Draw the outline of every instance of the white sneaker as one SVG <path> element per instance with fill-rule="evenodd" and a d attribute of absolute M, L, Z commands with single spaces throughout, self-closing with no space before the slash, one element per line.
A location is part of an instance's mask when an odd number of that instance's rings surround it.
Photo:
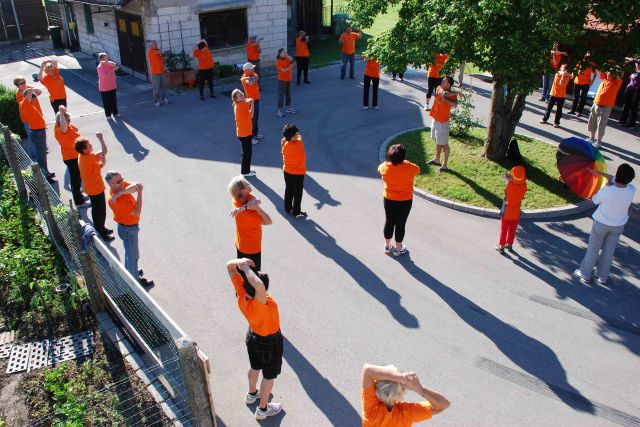
<path fill-rule="evenodd" d="M 368 106 L 364 106 L 363 109 L 365 110 L 369 110 L 369 107 Z"/>
<path fill-rule="evenodd" d="M 269 403 L 265 411 L 261 410 L 260 408 L 256 408 L 255 416 L 257 420 L 262 420 L 268 418 L 266 417 L 277 415 L 282 409 L 282 404 L 280 403 Z"/>
<path fill-rule="evenodd" d="M 379 106 L 375 106 L 374 108 L 373 106 L 374 110 L 378 110 L 381 108 Z"/>
<path fill-rule="evenodd" d="M 256 394 L 254 395 L 249 394 L 251 393 L 247 393 L 245 397 L 245 403 L 248 405 L 255 403 L 261 396 L 260 390 L 258 389 Z"/>
<path fill-rule="evenodd" d="M 596 142 L 594 145 L 595 148 L 599 149 L 601 148 L 601 144 L 600 142 Z"/>
<path fill-rule="evenodd" d="M 282 111 L 278 110 L 277 115 L 280 117 L 285 117 L 285 115 Z"/>
<path fill-rule="evenodd" d="M 163 105 L 159 102 L 155 102 L 154 105 L 156 107 L 160 107 Z"/>
<path fill-rule="evenodd" d="M 428 105 L 426 105 L 423 107 L 424 111 L 429 111 L 430 109 Z"/>
<path fill-rule="evenodd" d="M 255 170 L 250 170 L 250 172 L 245 174 L 241 174 L 245 177 L 252 177 L 257 175 Z"/>
<path fill-rule="evenodd" d="M 578 278 L 579 278 L 580 282 L 585 285 L 588 285 L 590 281 L 585 278 L 582 274 L 580 270 L 581 269 L 576 269 L 573 273 L 574 276 Z"/>
<path fill-rule="evenodd" d="M 289 107 L 286 110 L 287 113 L 292 114 L 296 114 L 297 112 L 298 111 L 293 108 Z"/>
<path fill-rule="evenodd" d="M 255 145 L 259 144 L 260 142 L 257 138 L 253 138 L 252 140 L 252 144 Z"/>
<path fill-rule="evenodd" d="M 256 139 L 262 139 L 265 137 L 261 134 L 258 134 L 253 137 Z"/>
<path fill-rule="evenodd" d="M 165 97 L 163 100 L 163 101 L 165 104 L 169 104 L 170 103 L 169 99 Z"/>

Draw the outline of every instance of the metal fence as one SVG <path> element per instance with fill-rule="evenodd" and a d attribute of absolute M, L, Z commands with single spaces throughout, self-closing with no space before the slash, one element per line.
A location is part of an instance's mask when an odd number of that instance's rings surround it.
<path fill-rule="evenodd" d="M 38 164 L 33 161 L 7 127 L 0 125 L 2 131 L 0 135 L 0 157 L 11 167 L 20 197 L 34 208 L 42 219 L 48 235 L 58 250 L 70 271 L 79 277 L 88 290 L 92 310 L 97 314 L 106 309 L 123 326 L 138 348 L 138 352 L 147 365 L 154 367 L 154 377 L 162 386 L 171 403 L 171 408 L 176 417 L 176 422 L 183 425 L 215 426 L 215 418 L 209 385 L 209 371 L 208 360 L 195 344 L 147 293 L 96 235 L 86 238 L 82 232 L 84 224 L 71 204 L 65 205 L 57 191 L 46 181 Z"/>

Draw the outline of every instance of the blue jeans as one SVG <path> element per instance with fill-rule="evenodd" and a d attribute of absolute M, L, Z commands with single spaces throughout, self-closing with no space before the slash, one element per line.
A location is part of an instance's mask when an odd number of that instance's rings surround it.
<path fill-rule="evenodd" d="M 352 80 L 354 77 L 355 58 L 355 54 L 348 54 L 342 53 L 342 59 L 341 76 L 340 74 L 341 79 L 344 79 L 346 72 L 346 66 L 348 62 L 349 64 L 349 75 Z"/>
<path fill-rule="evenodd" d="M 46 131 L 45 129 L 39 129 L 35 130 L 31 129 L 30 132 L 30 138 L 35 150 L 36 161 L 45 175 L 48 173 L 47 156 Z"/>
<path fill-rule="evenodd" d="M 543 75 L 543 85 L 541 97 L 542 98 L 547 102 L 549 101 L 550 95 L 551 86 L 552 86 L 554 78 L 554 74 L 551 74 L 547 75 Z"/>
<path fill-rule="evenodd" d="M 259 114 L 260 100 L 258 100 L 260 99 L 254 100 L 254 109 L 252 121 L 253 137 L 257 136 L 259 133 Z"/>
<path fill-rule="evenodd" d="M 31 142 L 30 127 L 28 123 L 23 123 L 27 137 L 27 141 L 28 139 L 26 150 L 31 158 L 31 159 L 35 159 L 35 152 L 33 144 Z"/>
<path fill-rule="evenodd" d="M 130 226 L 125 226 L 118 224 L 117 232 L 123 243 L 125 255 L 125 262 L 124 262 L 126 270 L 131 274 L 136 281 L 140 281 L 139 270 L 138 266 L 139 252 L 138 243 L 139 227 L 138 225 Z"/>

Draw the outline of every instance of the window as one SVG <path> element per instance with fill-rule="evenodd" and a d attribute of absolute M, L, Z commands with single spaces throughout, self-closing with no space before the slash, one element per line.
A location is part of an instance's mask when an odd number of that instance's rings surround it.
<path fill-rule="evenodd" d="M 83 4 L 86 27 L 86 30 L 88 34 L 93 34 L 94 32 L 94 27 L 92 17 L 92 13 L 91 6 L 87 3 Z"/>
<path fill-rule="evenodd" d="M 243 46 L 248 38 L 247 21 L 247 14 L 246 9 L 237 9 L 216 12 L 204 13 L 199 15 L 201 34 L 201 38 L 205 39 L 211 49 L 217 49 L 235 46 Z"/>

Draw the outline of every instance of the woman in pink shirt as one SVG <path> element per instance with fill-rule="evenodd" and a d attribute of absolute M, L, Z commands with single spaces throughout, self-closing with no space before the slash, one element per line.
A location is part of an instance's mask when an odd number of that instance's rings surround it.
<path fill-rule="evenodd" d="M 114 116 L 120 116 L 118 111 L 116 90 L 117 86 L 115 73 L 118 68 L 116 64 L 109 60 L 107 53 L 102 52 L 98 56 L 99 63 L 97 67 L 97 71 L 99 83 L 99 90 L 102 98 L 105 115 L 108 118 Z"/>

